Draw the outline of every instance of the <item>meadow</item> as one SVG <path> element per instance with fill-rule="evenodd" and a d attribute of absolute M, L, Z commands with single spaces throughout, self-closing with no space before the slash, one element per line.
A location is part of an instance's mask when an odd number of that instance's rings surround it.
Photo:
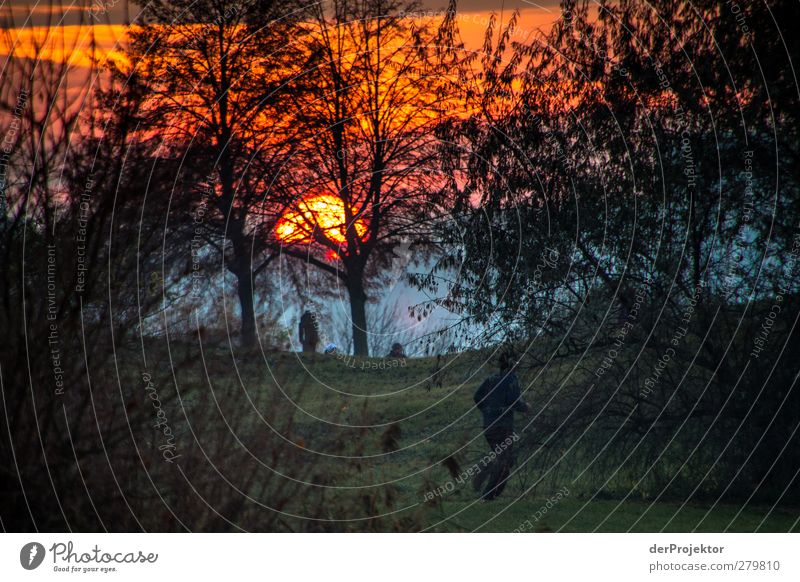
<path fill-rule="evenodd" d="M 202 520 L 185 505 L 191 496 L 185 484 L 173 483 L 162 498 L 174 514 L 192 513 L 192 520 L 181 519 L 189 529 L 257 529 L 298 531 L 571 532 L 799 532 L 798 508 L 723 500 L 667 497 L 630 481 L 618 470 L 614 479 L 601 479 L 587 468 L 589 453 L 578 444 L 558 451 L 558 443 L 550 443 L 546 459 L 537 430 L 537 407 L 548 401 L 542 389 L 550 384 L 536 367 L 520 367 L 521 383 L 534 410 L 528 418 L 517 417 L 516 469 L 503 496 L 492 502 L 482 503 L 469 482 L 488 452 L 472 397 L 479 383 L 494 370 L 488 353 L 470 352 L 443 357 L 400 360 L 257 351 L 234 358 L 228 345 L 205 346 L 173 344 L 161 363 L 150 359 L 152 368 L 174 370 L 173 387 L 165 376 L 157 390 L 174 435 L 176 461 L 155 464 L 164 435 L 144 425 L 138 446 L 154 479 L 167 484 L 177 465 L 196 496 L 216 511 Z M 172 528 L 167 517 L 158 529 Z"/>

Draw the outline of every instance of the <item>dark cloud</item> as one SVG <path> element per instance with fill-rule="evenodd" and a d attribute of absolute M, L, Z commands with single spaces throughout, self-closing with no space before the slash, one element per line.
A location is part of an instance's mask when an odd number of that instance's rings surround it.
<path fill-rule="evenodd" d="M 47 24 L 74 25 L 84 23 L 103 23 L 120 24 L 134 20 L 140 9 L 136 3 L 125 0 L 16 0 L 0 8 L 0 18 L 6 26 L 39 26 Z M 461 0 L 458 4 L 458 10 L 462 12 L 509 12 L 515 9 L 553 11 L 558 5 L 558 0 Z M 429 10 L 443 9 L 448 5 L 447 0 L 422 0 L 423 8 Z"/>
<path fill-rule="evenodd" d="M 16 0 L 0 7 L 0 21 L 2 25 L 19 27 L 28 26 L 59 25 L 98 24 L 108 23 L 113 24 L 120 24 L 132 21 L 141 8 L 127 0 Z"/>
<path fill-rule="evenodd" d="M 559 5 L 559 0 L 459 0 L 458 5 L 459 11 L 471 12 L 476 11 L 486 12 L 491 11 L 500 12 L 501 10 L 506 11 L 534 9 L 547 9 L 551 10 Z M 447 6 L 447 2 L 439 0 L 423 0 L 422 4 L 427 8 L 442 8 Z"/>

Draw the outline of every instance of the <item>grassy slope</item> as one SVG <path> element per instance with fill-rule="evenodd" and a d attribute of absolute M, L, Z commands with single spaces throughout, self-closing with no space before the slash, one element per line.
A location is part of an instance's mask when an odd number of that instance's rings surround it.
<path fill-rule="evenodd" d="M 258 406 L 260 394 L 279 391 L 292 397 L 298 409 L 291 438 L 307 450 L 323 450 L 327 422 L 344 425 L 375 425 L 360 431 L 355 430 L 347 449 L 354 453 L 372 455 L 357 474 L 336 474 L 335 484 L 344 488 L 381 482 L 391 482 L 397 493 L 398 505 L 420 515 L 425 527 L 433 531 L 513 531 L 528 521 L 526 528 L 535 531 L 790 531 L 800 531 L 797 508 L 739 507 L 719 505 L 714 508 L 659 501 L 590 499 L 597 489 L 577 486 L 567 476 L 554 476 L 533 489 L 529 486 L 537 479 L 529 473 L 513 477 L 505 494 L 494 503 L 478 503 L 468 482 L 423 507 L 425 493 L 453 479 L 439 461 L 452 453 L 463 470 L 477 462 L 485 452 L 477 412 L 471 409 L 471 397 L 477 385 L 491 370 L 481 366 L 483 359 L 480 354 L 466 354 L 452 360 L 435 376 L 436 358 L 408 360 L 407 365 L 373 370 L 361 360 L 344 360 L 328 355 L 268 354 L 269 368 L 260 355 L 238 361 L 244 384 Z M 230 385 L 230 357 L 223 348 L 206 352 L 206 366 L 218 392 L 240 389 Z M 399 450 L 386 454 L 380 445 L 382 436 L 393 422 L 400 426 Z M 544 513 L 540 511 L 549 496 L 562 486 L 570 487 L 570 494 Z M 335 474 L 342 463 L 310 454 L 308 463 L 328 463 L 327 470 Z"/>

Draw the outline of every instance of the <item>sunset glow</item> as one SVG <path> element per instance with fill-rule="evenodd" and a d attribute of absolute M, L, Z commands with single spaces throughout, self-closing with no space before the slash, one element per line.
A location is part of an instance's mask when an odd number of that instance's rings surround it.
<path fill-rule="evenodd" d="M 309 244 L 313 242 L 315 233 L 322 234 L 331 241 L 342 244 L 346 242 L 345 208 L 344 203 L 339 197 L 331 194 L 314 194 L 301 199 L 295 208 L 286 211 L 278 222 L 275 229 L 277 238 L 286 243 Z M 361 238 L 367 233 L 367 223 L 362 219 L 357 219 L 354 224 L 356 233 Z"/>
<path fill-rule="evenodd" d="M 17 58 L 24 58 L 51 61 L 55 63 L 67 63 L 74 68 L 90 68 L 95 60 L 102 64 L 107 60 L 126 61 L 123 48 L 130 27 L 126 25 L 104 25 L 100 26 L 72 25 L 74 26 L 7 28 L 0 37 L 0 55 L 7 57 L 12 54 Z"/>

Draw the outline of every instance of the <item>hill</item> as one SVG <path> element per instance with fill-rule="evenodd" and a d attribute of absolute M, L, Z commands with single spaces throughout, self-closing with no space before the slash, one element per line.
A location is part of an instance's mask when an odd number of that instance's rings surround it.
<path fill-rule="evenodd" d="M 604 482 L 587 469 L 591 461 L 579 445 L 560 450 L 558 443 L 542 443 L 534 411 L 530 420 L 517 419 L 517 466 L 505 492 L 496 502 L 480 503 L 468 477 L 483 468 L 487 450 L 471 395 L 493 368 L 489 353 L 469 352 L 445 357 L 395 360 L 278 352 L 233 356 L 228 345 L 206 346 L 171 344 L 168 351 L 155 343 L 147 347 L 150 394 L 157 393 L 160 410 L 154 412 L 137 369 L 123 367 L 120 373 L 130 418 L 144 418 L 144 423 L 132 423 L 139 459 L 126 472 L 126 483 L 140 497 L 155 484 L 160 496 L 158 518 L 147 526 L 152 529 L 343 531 L 800 531 L 797 508 L 668 498 L 625 481 L 621 472 Z M 521 380 L 535 409 L 544 402 L 542 388 L 549 385 L 539 368 L 522 366 Z M 116 461 L 134 451 L 121 443 Z M 136 350 L 131 350 L 122 361 L 135 362 Z M 146 419 L 155 413 L 156 425 Z"/>

